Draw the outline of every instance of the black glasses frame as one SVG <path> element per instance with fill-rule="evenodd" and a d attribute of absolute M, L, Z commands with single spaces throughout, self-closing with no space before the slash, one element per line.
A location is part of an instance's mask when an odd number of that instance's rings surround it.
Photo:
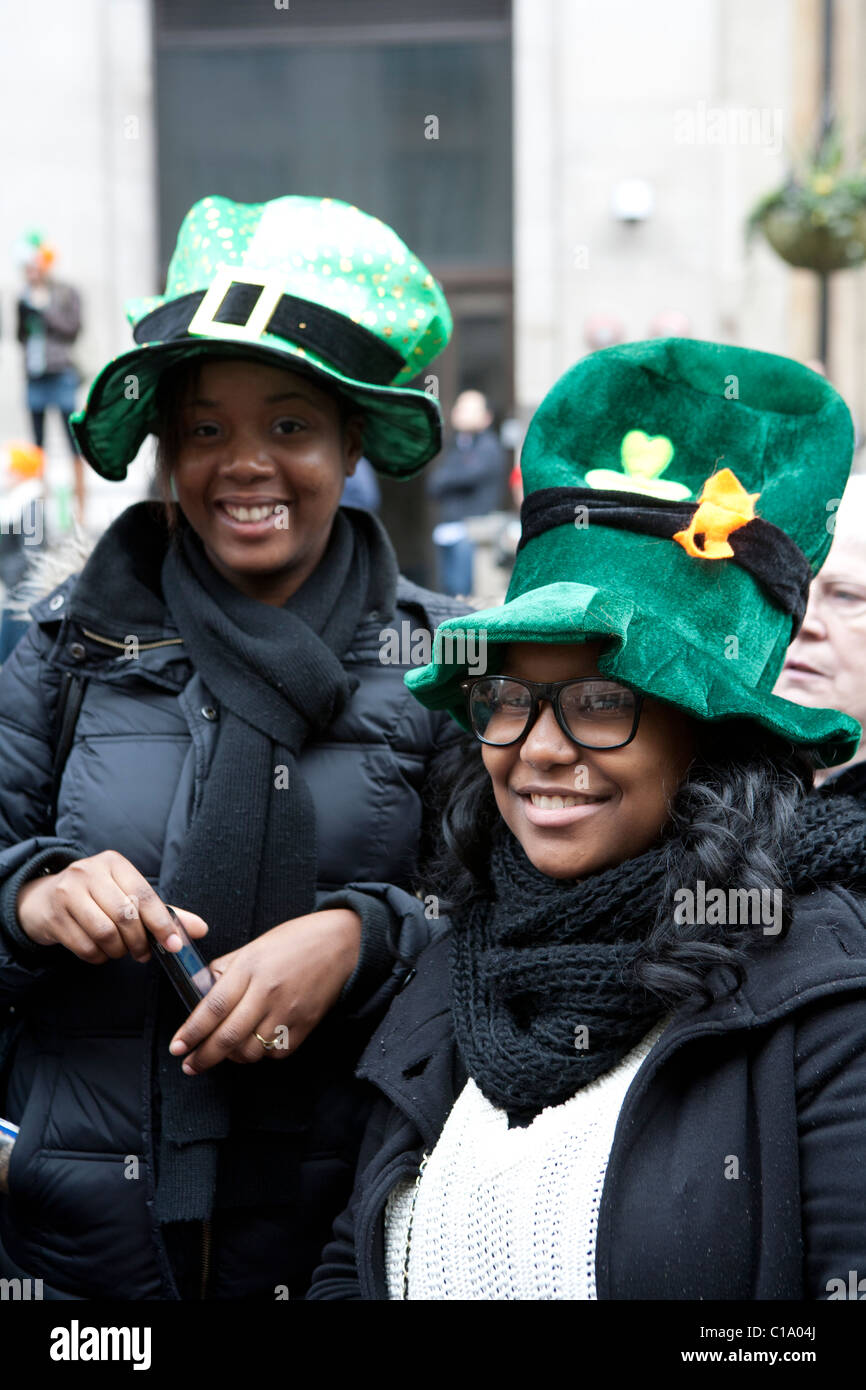
<path fill-rule="evenodd" d="M 509 747 L 521 741 L 533 727 L 538 717 L 540 700 L 546 700 L 551 703 L 558 726 L 569 739 L 578 746 L 598 751 L 613 751 L 627 746 L 634 738 L 637 732 L 644 696 L 623 682 L 600 676 L 573 678 L 555 682 L 541 683 L 522 678 L 500 675 L 484 675 L 460 682 L 460 689 L 466 696 L 470 722 L 474 737 L 486 745 L 496 747 Z M 565 688 L 606 679 L 612 684 L 631 691 L 635 701 L 633 725 L 628 737 L 619 743 L 600 747 L 580 740 L 569 729 L 561 708 L 561 694 Z M 517 737 L 504 743 L 487 739 L 477 731 L 472 723 L 471 704 L 471 690 L 481 682 L 490 679 L 507 680 L 526 688 L 530 694 L 532 702 L 524 728 Z"/>

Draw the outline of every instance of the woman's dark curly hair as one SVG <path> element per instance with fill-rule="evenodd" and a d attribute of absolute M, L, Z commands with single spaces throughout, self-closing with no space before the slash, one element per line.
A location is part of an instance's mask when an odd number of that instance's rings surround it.
<path fill-rule="evenodd" d="M 733 987 L 741 984 L 754 930 L 750 924 L 679 924 L 675 919 L 676 893 L 702 880 L 706 885 L 749 890 L 778 885 L 781 891 L 781 937 L 791 928 L 792 890 L 785 864 L 785 848 L 799 803 L 813 784 L 813 763 L 807 754 L 747 721 L 697 724 L 697 753 L 671 803 L 669 821 L 661 839 L 665 876 L 656 917 L 646 938 L 644 953 L 635 970 L 645 987 L 672 1008 L 692 998 L 708 1001 L 713 997 L 705 978 L 712 968 L 722 967 L 731 973 Z M 425 868 L 425 891 L 437 892 L 445 903 L 459 904 L 484 889 L 492 837 L 499 818 L 491 783 L 482 761 L 479 743 L 468 735 L 439 759 L 433 792 L 435 809 L 441 817 L 441 837 Z"/>

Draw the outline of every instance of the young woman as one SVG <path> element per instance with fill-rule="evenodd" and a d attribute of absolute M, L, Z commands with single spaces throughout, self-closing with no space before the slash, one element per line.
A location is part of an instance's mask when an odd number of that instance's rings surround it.
<path fill-rule="evenodd" d="M 488 673 L 472 676 L 444 658 L 406 678 L 427 708 L 447 708 L 473 736 L 475 752 L 457 759 L 447 794 L 442 882 L 453 902 L 451 934 L 430 945 L 369 1046 L 358 1072 L 382 1092 L 366 1132 L 353 1194 L 309 1294 L 318 1299 L 823 1299 L 849 1296 L 850 1271 L 866 1269 L 866 1199 L 859 1159 L 866 1131 L 866 817 L 853 800 L 808 798 L 814 764 L 844 763 L 860 737 L 856 722 L 832 710 L 802 709 L 770 694 L 788 642 L 803 618 L 809 580 L 828 552 L 827 503 L 843 491 L 853 439 L 847 408 L 823 379 L 787 359 L 708 343 L 666 339 L 593 353 L 557 383 L 535 416 L 523 450 L 523 536 L 506 605 L 467 619 L 487 639 Z"/>
<path fill-rule="evenodd" d="M 423 787 L 450 727 L 409 698 L 400 667 L 380 660 L 385 631 L 428 628 L 456 607 L 402 579 L 386 532 L 369 513 L 339 509 L 342 486 L 363 451 L 381 471 L 408 477 L 438 449 L 438 406 L 427 394 L 403 386 L 440 347 L 451 330 L 447 304 L 425 268 L 383 223 L 333 200 L 289 197 L 255 207 L 207 197 L 184 220 L 164 297 L 132 306 L 138 347 L 103 370 L 76 425 L 83 453 L 103 476 L 121 478 L 148 431 L 157 433 L 159 473 L 167 501 L 132 505 L 105 533 L 80 573 L 34 606 L 32 624 L 0 675 L 0 1000 L 10 1006 L 4 1116 L 20 1126 L 0 1218 L 4 1274 L 38 1277 L 53 1297 L 296 1297 L 303 1292 L 334 1217 L 346 1199 L 368 1100 L 351 1072 L 376 1018 L 436 924 L 410 889 L 424 830 Z M 151 954 L 154 938 L 172 953 L 181 946 L 165 904 L 172 904 L 218 980 L 190 1018 Z M 74 737 L 61 769 L 57 752 L 74 723 Z"/>

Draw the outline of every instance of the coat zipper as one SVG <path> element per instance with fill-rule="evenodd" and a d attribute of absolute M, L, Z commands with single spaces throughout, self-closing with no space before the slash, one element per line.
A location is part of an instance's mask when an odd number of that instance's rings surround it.
<path fill-rule="evenodd" d="M 208 1287 L 210 1275 L 212 1234 L 210 1220 L 205 1220 L 202 1224 L 202 1260 L 200 1294 L 200 1300 L 206 1300 L 208 1295 Z"/>
<path fill-rule="evenodd" d="M 171 645 L 183 645 L 183 639 L 180 637 L 172 639 L 163 639 L 151 642 L 140 642 L 137 650 L 149 650 Z M 85 636 L 100 643 L 125 651 L 128 643 L 109 639 L 86 629 L 82 629 Z"/>

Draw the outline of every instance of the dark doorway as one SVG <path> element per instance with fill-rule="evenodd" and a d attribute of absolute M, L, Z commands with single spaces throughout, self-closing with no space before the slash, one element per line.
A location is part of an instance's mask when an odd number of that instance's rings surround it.
<path fill-rule="evenodd" d="M 510 3 L 506 0 L 415 0 L 291 0 L 288 6 L 251 5 L 245 0 L 157 0 L 154 9 L 159 154 L 158 191 L 161 261 L 165 271 L 182 217 L 195 200 L 215 193 L 254 203 L 292 192 L 335 197 L 354 203 L 391 224 L 440 280 L 452 307 L 456 327 L 451 346 L 431 367 L 446 420 L 458 390 L 478 386 L 490 397 L 499 420 L 511 412 L 513 396 L 512 343 L 512 117 Z M 430 519 L 422 477 L 404 484 L 383 482 L 383 514 L 405 572 L 420 582 L 433 583 Z"/>

